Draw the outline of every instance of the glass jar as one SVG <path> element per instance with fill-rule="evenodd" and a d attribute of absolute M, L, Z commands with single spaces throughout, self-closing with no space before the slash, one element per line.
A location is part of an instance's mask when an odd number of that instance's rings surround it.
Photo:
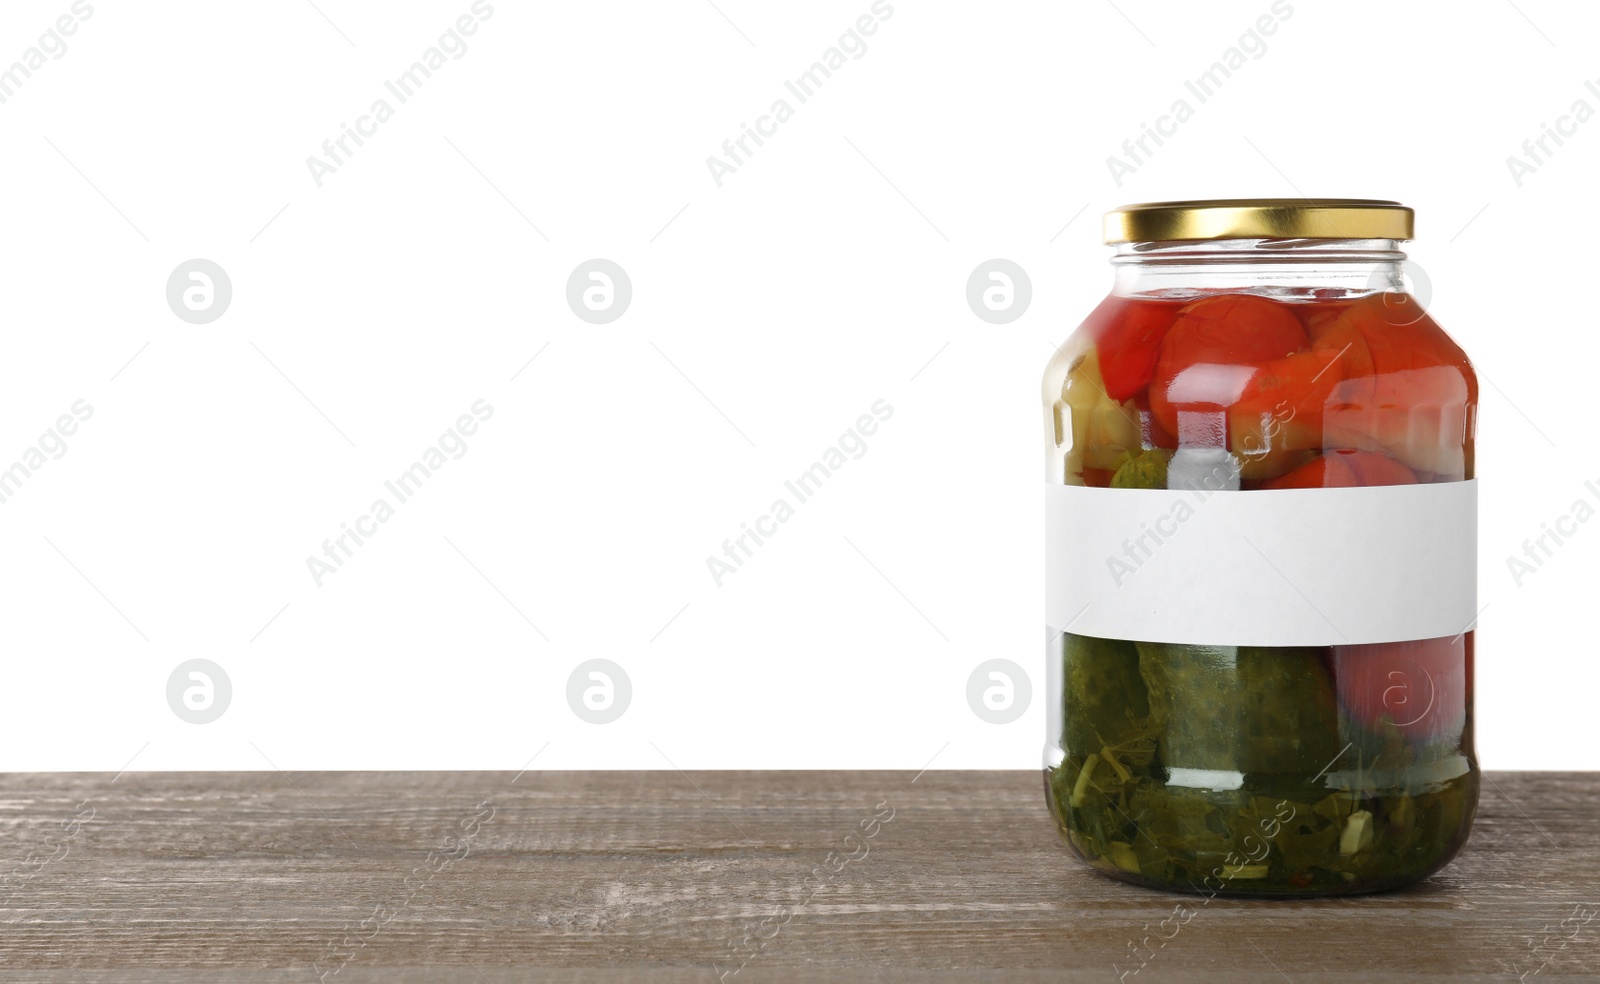
<path fill-rule="evenodd" d="M 1448 863 L 1467 838 L 1479 795 L 1472 712 L 1476 566 L 1475 375 L 1465 355 L 1403 286 L 1401 242 L 1411 238 L 1412 211 L 1390 201 L 1243 200 L 1127 206 L 1105 216 L 1106 243 L 1116 246 L 1114 290 L 1052 357 L 1043 380 L 1047 461 L 1047 650 L 1050 705 L 1045 770 L 1046 797 L 1065 842 L 1094 868 L 1132 883 L 1206 894 L 1300 896 L 1378 891 L 1420 880 Z"/>

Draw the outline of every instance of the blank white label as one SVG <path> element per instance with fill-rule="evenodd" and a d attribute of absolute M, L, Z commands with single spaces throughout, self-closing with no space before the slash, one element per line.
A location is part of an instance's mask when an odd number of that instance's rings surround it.
<path fill-rule="evenodd" d="M 1047 626 L 1053 630 L 1107 638 L 1192 644 L 1273 646 L 1361 644 L 1454 636 L 1468 629 L 1476 616 L 1476 480 L 1461 482 L 1373 487 L 1211 492 L 1047 486 Z"/>

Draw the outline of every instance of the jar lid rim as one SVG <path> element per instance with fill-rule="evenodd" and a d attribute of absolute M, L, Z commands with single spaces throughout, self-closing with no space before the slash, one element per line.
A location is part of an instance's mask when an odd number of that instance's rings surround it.
<path fill-rule="evenodd" d="M 1105 213 L 1103 224 L 1104 242 L 1109 245 L 1131 242 L 1236 239 L 1377 239 L 1410 240 L 1413 236 L 1414 210 L 1391 200 L 1331 198 L 1257 198 L 1153 202 L 1127 205 Z"/>

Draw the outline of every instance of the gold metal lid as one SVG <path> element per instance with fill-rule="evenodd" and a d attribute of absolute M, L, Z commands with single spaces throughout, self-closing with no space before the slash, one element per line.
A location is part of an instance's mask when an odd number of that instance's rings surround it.
<path fill-rule="evenodd" d="M 1105 244 L 1191 240 L 1248 239 L 1379 239 L 1410 240 L 1413 235 L 1413 210 L 1394 201 L 1358 199 L 1241 199 L 1161 202 L 1127 205 L 1105 214 L 1102 226 Z"/>

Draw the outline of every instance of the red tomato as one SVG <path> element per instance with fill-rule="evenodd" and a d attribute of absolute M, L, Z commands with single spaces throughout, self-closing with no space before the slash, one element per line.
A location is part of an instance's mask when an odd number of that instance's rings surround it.
<path fill-rule="evenodd" d="M 1355 473 L 1342 458 L 1319 456 L 1314 460 L 1279 477 L 1262 483 L 1262 489 L 1292 489 L 1344 487 L 1353 487 L 1360 484 Z"/>
<path fill-rule="evenodd" d="M 1467 409 L 1477 401 L 1477 379 L 1464 353 L 1430 318 L 1411 307 L 1397 306 L 1385 295 L 1374 295 L 1351 306 L 1329 329 L 1359 333 L 1371 363 L 1366 372 L 1349 374 L 1329 396 L 1322 436 L 1327 445 L 1387 450 L 1415 471 L 1463 478 L 1467 467 L 1460 450 L 1462 432 L 1470 434 L 1471 422 Z"/>
<path fill-rule="evenodd" d="M 1085 485 L 1089 487 L 1104 488 L 1109 488 L 1115 472 L 1109 469 L 1104 469 L 1085 466 L 1082 470 L 1081 475 Z"/>
<path fill-rule="evenodd" d="M 1350 323 L 1365 336 L 1372 357 L 1374 373 L 1379 376 L 1411 370 L 1446 366 L 1467 367 L 1469 363 L 1463 351 L 1425 314 L 1412 302 L 1408 305 L 1398 305 L 1387 294 L 1374 294 L 1350 306 L 1339 320 Z"/>
<path fill-rule="evenodd" d="M 1332 661 L 1337 697 L 1346 714 L 1369 730 L 1381 733 L 1392 724 L 1404 737 L 1417 740 L 1458 735 L 1464 726 L 1468 694 L 1468 649 L 1466 635 L 1454 637 L 1383 644 L 1332 646 Z"/>
<path fill-rule="evenodd" d="M 1357 485 L 1370 486 L 1417 484 L 1416 476 L 1409 468 L 1392 458 L 1375 452 L 1346 449 L 1335 449 L 1326 453 L 1346 463 L 1354 474 Z"/>
<path fill-rule="evenodd" d="M 1149 392 L 1153 414 L 1168 432 L 1178 434 L 1177 414 L 1180 407 L 1217 410 L 1235 405 L 1258 364 L 1282 359 L 1308 346 L 1307 332 L 1286 304 L 1247 294 L 1223 294 L 1196 301 L 1184 307 L 1163 340 Z"/>
<path fill-rule="evenodd" d="M 1384 455 L 1372 452 L 1349 449 L 1332 449 L 1312 461 L 1277 478 L 1262 483 L 1262 488 L 1271 489 L 1343 487 L 1416 484 L 1417 478 L 1406 466 Z"/>
<path fill-rule="evenodd" d="M 1087 319 L 1085 326 L 1096 347 L 1101 375 L 1108 396 L 1119 403 L 1145 391 L 1152 378 L 1163 338 L 1174 322 L 1182 302 L 1123 298 L 1113 296 L 1106 299 Z"/>
<path fill-rule="evenodd" d="M 1251 294 L 1224 294 L 1198 300 L 1183 307 L 1162 344 L 1159 363 L 1180 366 L 1204 361 L 1230 365 L 1247 364 L 1286 356 L 1305 347 L 1309 341 L 1306 332 L 1287 305 Z"/>

